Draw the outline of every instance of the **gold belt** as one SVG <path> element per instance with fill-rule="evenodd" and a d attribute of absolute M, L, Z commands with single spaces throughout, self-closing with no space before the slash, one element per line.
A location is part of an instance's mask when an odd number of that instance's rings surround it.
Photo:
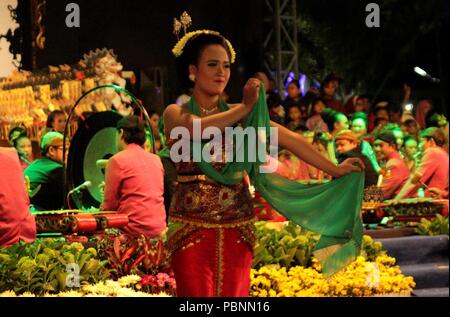
<path fill-rule="evenodd" d="M 213 180 L 205 175 L 206 174 L 200 174 L 196 175 L 178 175 L 177 177 L 177 181 L 180 183 L 184 183 L 200 181 L 214 182 L 214 180 Z"/>

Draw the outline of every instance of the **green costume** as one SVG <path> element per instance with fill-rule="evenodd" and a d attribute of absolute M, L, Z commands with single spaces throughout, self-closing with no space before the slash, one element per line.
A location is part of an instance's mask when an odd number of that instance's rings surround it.
<path fill-rule="evenodd" d="M 324 184 L 314 185 L 305 185 L 284 178 L 274 173 L 260 173 L 260 167 L 264 162 L 257 158 L 256 162 L 249 161 L 249 140 L 245 137 L 241 143 L 235 143 L 235 148 L 244 151 L 245 158 L 243 162 L 238 162 L 235 158 L 220 171 L 216 171 L 211 164 L 202 160 L 197 164 L 206 175 L 219 183 L 226 185 L 238 184 L 247 173 L 254 187 L 276 210 L 295 223 L 308 230 L 322 235 L 315 248 L 315 255 L 321 262 L 324 274 L 329 276 L 337 272 L 356 258 L 360 251 L 363 229 L 360 213 L 363 194 L 364 176 L 363 172 L 354 172 L 340 178 Z M 257 132 L 259 128 L 264 128 L 268 140 L 270 133 L 270 122 L 264 89 L 261 85 L 258 102 L 247 118 L 243 128 L 253 127 Z M 199 108 L 193 96 L 188 103 L 188 108 L 191 113 L 200 116 Z M 192 142 L 193 153 L 198 152 L 194 149 L 201 149 L 205 144 Z M 220 106 L 221 112 L 229 109 L 228 105 L 221 101 Z M 161 155 L 166 156 L 170 155 L 167 148 L 162 151 Z"/>

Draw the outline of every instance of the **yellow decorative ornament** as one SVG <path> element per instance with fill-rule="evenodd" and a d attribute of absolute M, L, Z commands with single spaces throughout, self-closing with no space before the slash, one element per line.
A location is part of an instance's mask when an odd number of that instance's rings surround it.
<path fill-rule="evenodd" d="M 185 46 L 189 40 L 199 35 L 204 34 L 208 34 L 220 36 L 222 35 L 218 32 L 210 30 L 198 30 L 196 31 L 190 32 L 185 34 L 176 44 L 172 50 L 173 56 L 178 57 L 182 55 Z M 228 40 L 224 38 L 231 55 L 231 63 L 235 63 L 236 54 L 231 44 Z"/>

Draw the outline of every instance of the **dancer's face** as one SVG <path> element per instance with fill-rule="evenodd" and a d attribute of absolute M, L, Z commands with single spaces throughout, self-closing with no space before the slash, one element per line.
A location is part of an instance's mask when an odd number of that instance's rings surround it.
<path fill-rule="evenodd" d="M 209 95 L 220 95 L 224 90 L 230 78 L 230 61 L 227 53 L 224 47 L 215 44 L 213 45 L 209 45 L 205 47 L 199 59 L 197 66 L 191 65 L 189 70 L 191 74 L 194 74 L 195 78 L 195 88 L 203 91 Z"/>

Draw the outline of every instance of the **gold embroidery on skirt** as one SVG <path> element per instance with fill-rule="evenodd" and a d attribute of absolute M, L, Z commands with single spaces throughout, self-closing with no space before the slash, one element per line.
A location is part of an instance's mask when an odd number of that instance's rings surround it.
<path fill-rule="evenodd" d="M 257 217 L 252 215 L 249 219 L 244 220 L 240 221 L 236 221 L 229 223 L 214 223 L 206 222 L 191 220 L 181 217 L 173 216 L 170 217 L 171 221 L 178 222 L 190 225 L 208 229 L 225 228 L 235 228 L 252 224 L 257 221 Z"/>
<path fill-rule="evenodd" d="M 224 265 L 223 261 L 224 251 L 224 232 L 222 228 L 218 228 L 220 229 L 217 229 L 217 234 L 216 255 L 216 261 L 217 265 L 216 276 L 216 286 L 215 295 L 217 296 L 221 296 L 222 294 L 223 278 L 223 273 Z"/>

